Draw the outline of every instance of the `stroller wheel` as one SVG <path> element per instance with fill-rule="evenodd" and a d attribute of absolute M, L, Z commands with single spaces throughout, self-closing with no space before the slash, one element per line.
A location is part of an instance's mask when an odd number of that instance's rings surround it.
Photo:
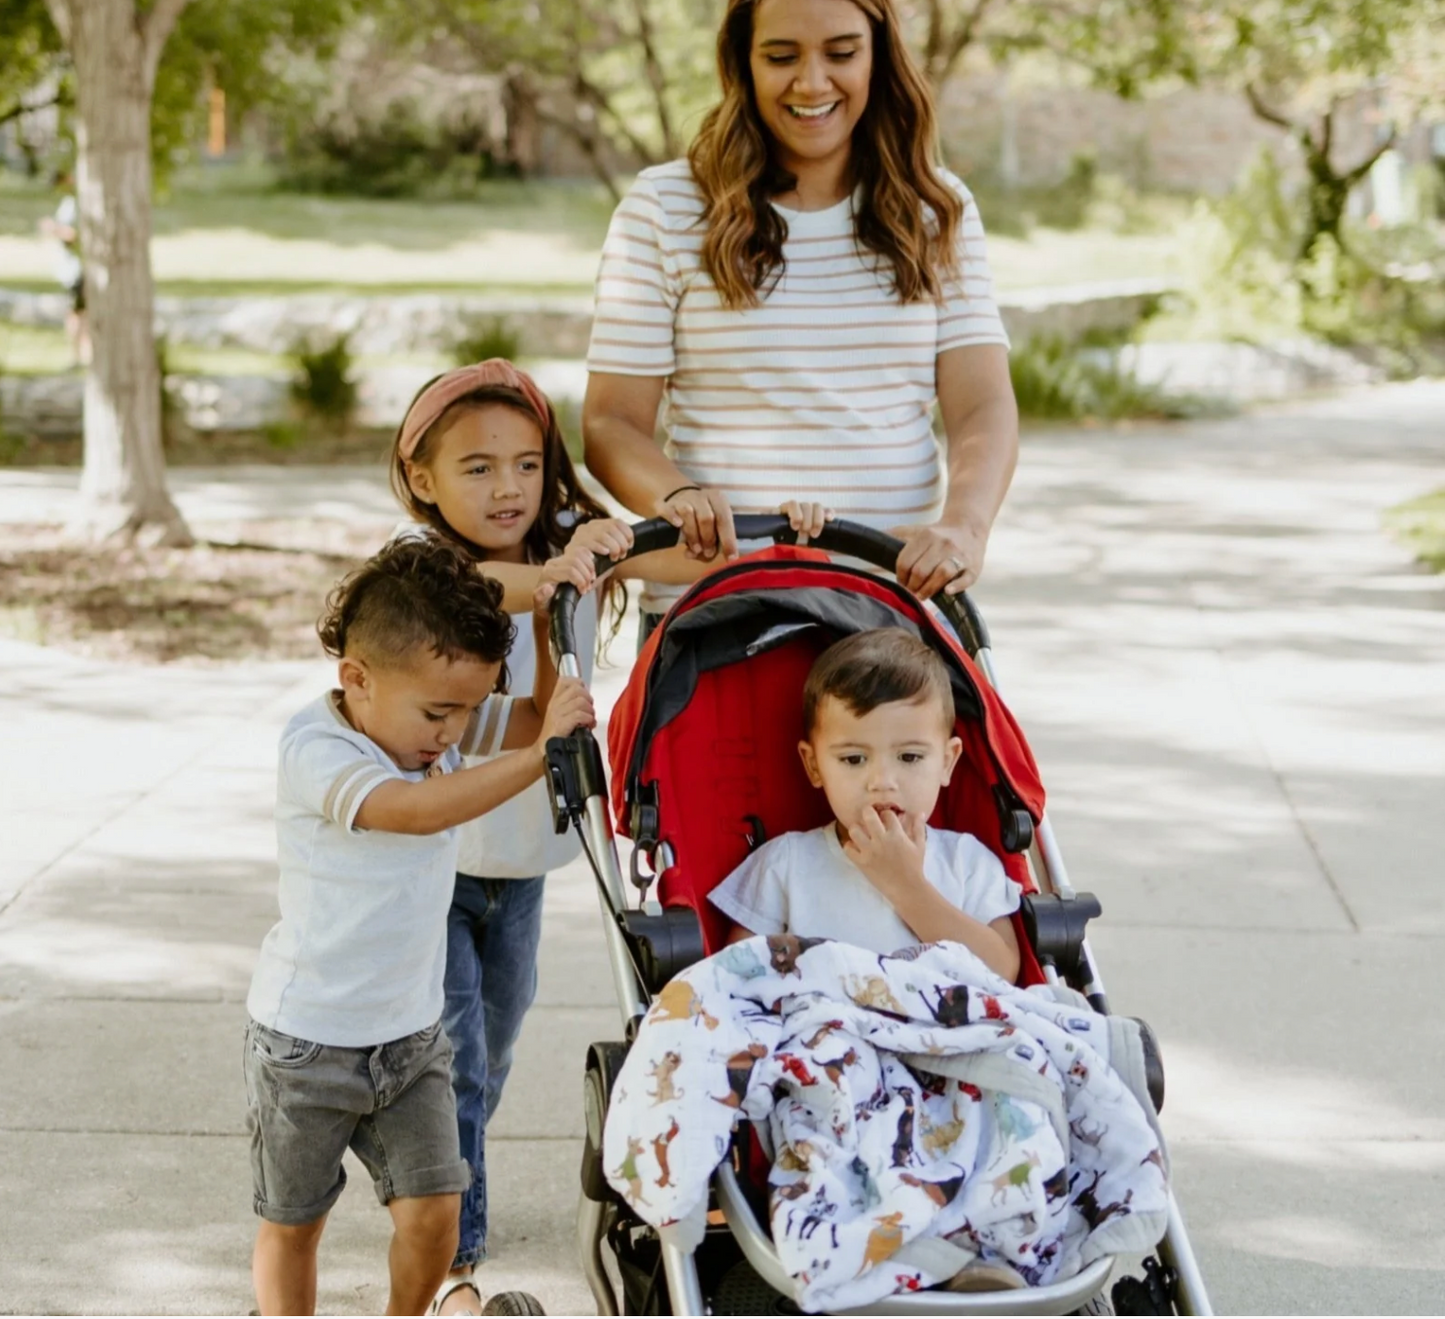
<path fill-rule="evenodd" d="M 607 1181 L 602 1165 L 603 1130 L 613 1085 L 627 1055 L 627 1045 L 619 1042 L 595 1042 L 589 1048 L 583 1085 L 585 1133 L 581 1172 L 583 1194 L 593 1202 L 603 1203 L 617 1199 Z"/>
<path fill-rule="evenodd" d="M 798 1315 L 802 1313 L 793 1301 L 777 1292 L 764 1281 L 747 1261 L 743 1260 L 727 1271 L 720 1283 L 710 1312 L 717 1315 Z"/>
<path fill-rule="evenodd" d="M 546 1313 L 540 1302 L 532 1295 L 523 1291 L 508 1291 L 495 1294 L 484 1304 L 481 1314 L 497 1316 L 510 1315 L 542 1315 Z"/>

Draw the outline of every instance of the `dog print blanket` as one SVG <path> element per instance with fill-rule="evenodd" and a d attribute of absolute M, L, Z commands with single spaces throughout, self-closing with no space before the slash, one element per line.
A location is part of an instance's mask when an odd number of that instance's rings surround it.
<path fill-rule="evenodd" d="M 961 945 L 941 942 L 882 956 L 833 941 L 775 935 L 738 942 L 675 977 L 654 1001 L 616 1081 L 604 1132 L 604 1166 L 611 1183 L 640 1217 L 689 1248 L 702 1236 L 710 1176 L 727 1152 L 735 1123 L 749 1118 L 772 1161 L 769 1197 L 772 1237 L 801 1307 L 810 1312 L 867 1304 L 897 1292 L 940 1285 L 974 1259 L 1008 1262 L 1035 1286 L 1068 1276 L 1099 1256 L 1149 1251 L 1165 1232 L 1168 1205 L 1167 1157 L 1143 1083 L 1142 1051 L 1135 1022 L 1094 1013 L 1073 991 L 1011 986 Z"/>

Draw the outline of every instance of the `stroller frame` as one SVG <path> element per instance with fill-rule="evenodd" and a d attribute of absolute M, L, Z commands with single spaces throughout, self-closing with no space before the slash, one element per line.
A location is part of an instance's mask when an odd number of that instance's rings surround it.
<path fill-rule="evenodd" d="M 548 746 L 548 776 L 558 833 L 576 828 L 596 879 L 609 962 L 625 1038 L 629 1041 L 650 1004 L 626 921 L 627 914 L 661 917 L 663 909 L 655 899 L 629 909 L 611 819 L 601 753 L 590 731 L 580 730 L 568 739 L 556 739 Z M 1039 892 L 1053 903 L 1051 929 L 1066 934 L 1057 960 L 1045 951 L 1042 919 L 1035 943 L 1046 982 L 1076 988 L 1101 1013 L 1109 1010 L 1101 975 L 1088 945 L 1084 925 L 1099 909 L 1091 894 L 1076 895 L 1046 812 L 1035 824 L 1026 859 Z M 1115 1261 L 1104 1257 L 1061 1282 L 1022 1291 L 959 1293 L 935 1290 L 892 1295 L 872 1305 L 834 1313 L 946 1315 L 1068 1314 L 1106 1287 Z M 1127 1313 L 1210 1315 L 1214 1313 L 1176 1201 L 1171 1189 L 1167 1230 L 1156 1250 L 1163 1267 L 1151 1257 L 1145 1261 L 1145 1280 L 1135 1286 Z M 578 1229 L 581 1263 L 600 1315 L 622 1314 L 626 1288 L 615 1288 L 603 1262 L 603 1241 L 619 1214 L 604 1185 L 590 1142 L 584 1158 Z M 712 1178 L 716 1203 L 740 1251 L 764 1283 L 791 1300 L 796 1293 L 727 1158 Z M 836 520 L 810 542 L 815 548 L 861 560 L 891 573 L 902 545 L 894 537 L 846 520 Z M 708 1312 L 695 1254 L 659 1238 L 657 1248 L 672 1315 L 701 1315 Z M 987 629 L 968 595 L 939 594 L 932 601 L 956 632 L 973 662 L 995 692 L 999 689 Z M 562 676 L 581 676 L 574 626 L 577 591 L 565 584 L 553 597 L 551 640 Z M 738 540 L 796 544 L 797 535 L 782 515 L 744 515 L 735 519 Z M 676 545 L 678 530 L 659 518 L 634 525 L 631 557 Z M 604 1121 L 607 1095 L 588 1092 L 589 1124 Z M 645 891 L 654 876 L 639 874 L 634 854 L 632 879 Z M 599 555 L 598 574 L 615 566 L 615 561 Z M 669 862 L 665 842 L 657 875 Z"/>

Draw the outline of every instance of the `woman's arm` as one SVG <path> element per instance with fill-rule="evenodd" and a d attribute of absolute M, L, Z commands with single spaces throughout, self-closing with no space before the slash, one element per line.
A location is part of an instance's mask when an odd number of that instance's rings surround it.
<path fill-rule="evenodd" d="M 655 440 L 656 420 L 665 382 L 665 378 L 591 372 L 583 406 L 584 459 L 589 470 L 622 505 L 643 517 L 664 517 L 682 530 L 687 553 L 696 558 L 712 559 L 720 550 L 726 559 L 738 557 L 730 504 L 722 491 L 699 488 L 659 447 Z"/>
<path fill-rule="evenodd" d="M 1018 414 L 1009 373 L 1007 349 L 998 343 L 952 348 L 938 355 L 936 387 L 946 435 L 947 493 L 941 518 L 933 525 L 896 528 L 893 533 L 907 541 L 896 566 L 900 583 L 924 599 L 946 588 L 952 595 L 973 584 L 981 572 L 989 533 L 1011 482 L 1018 456 Z"/>

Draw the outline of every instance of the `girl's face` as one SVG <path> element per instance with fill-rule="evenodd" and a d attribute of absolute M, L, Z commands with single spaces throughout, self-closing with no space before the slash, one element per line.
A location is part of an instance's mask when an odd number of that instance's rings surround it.
<path fill-rule="evenodd" d="M 852 135 L 867 106 L 872 68 L 873 49 L 870 19 L 852 0 L 760 0 L 754 9 L 750 64 L 758 113 L 776 144 L 778 164 L 795 174 L 802 167 L 845 158 L 850 153 Z"/>
<path fill-rule="evenodd" d="M 514 408 L 499 403 L 468 409 L 431 442 L 427 462 L 407 464 L 407 480 L 418 499 L 435 506 L 453 530 L 487 552 L 488 558 L 519 563 L 526 560 L 525 538 L 539 514 L 543 497 L 544 435 L 536 421 Z"/>

